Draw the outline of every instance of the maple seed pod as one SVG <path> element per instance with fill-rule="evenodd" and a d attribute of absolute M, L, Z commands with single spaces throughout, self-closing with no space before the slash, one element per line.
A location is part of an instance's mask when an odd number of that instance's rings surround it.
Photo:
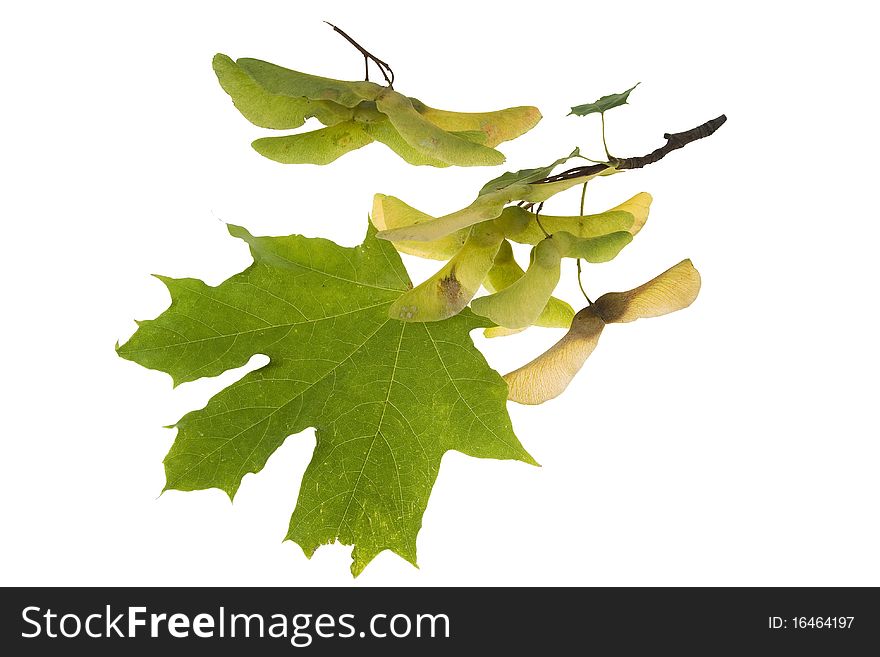
<path fill-rule="evenodd" d="M 389 317 L 406 321 L 429 322 L 442 320 L 458 314 L 473 298 L 492 266 L 496 254 L 503 239 L 503 235 L 492 222 L 485 222 L 473 227 L 467 240 L 455 256 L 438 272 L 419 285 L 400 296 L 389 308 Z"/>
<path fill-rule="evenodd" d="M 504 376 L 509 388 L 508 399 L 522 404 L 537 405 L 554 398 L 561 394 L 581 368 L 596 346 L 605 323 L 596 313 L 590 305 L 575 315 L 568 333 L 547 351 L 526 365 Z"/>
<path fill-rule="evenodd" d="M 647 221 L 652 201 L 652 196 L 646 192 L 640 192 L 621 204 L 607 211 L 608 213 L 624 211 L 632 214 L 634 218 L 634 222 L 628 229 L 630 233 L 634 236 L 643 228 Z"/>
<path fill-rule="evenodd" d="M 370 144 L 373 140 L 356 121 L 346 121 L 331 126 L 303 133 L 278 137 L 270 137 L 258 139 L 252 142 L 252 146 L 260 155 L 277 162 L 287 164 L 310 164 L 327 165 L 345 154 Z"/>
<path fill-rule="evenodd" d="M 409 98 L 391 89 L 386 89 L 376 99 L 377 109 L 387 115 L 390 122 L 407 143 L 426 154 L 450 165 L 465 166 L 481 166 L 502 164 L 506 159 L 500 152 L 443 130 L 426 119 L 416 111 Z"/>
<path fill-rule="evenodd" d="M 534 324 L 546 306 L 559 281 L 561 256 L 556 239 L 547 237 L 533 249 L 530 265 L 524 275 L 503 290 L 493 294 L 475 299 L 471 305 L 475 313 L 487 317 L 500 326 L 513 329 L 522 329 Z"/>
<path fill-rule="evenodd" d="M 517 195 L 507 190 L 479 196 L 469 205 L 459 210 L 431 220 L 383 230 L 376 234 L 378 238 L 395 242 L 433 242 L 467 229 L 475 225 L 492 220 L 500 216 L 505 204 L 515 199 Z"/>
<path fill-rule="evenodd" d="M 525 273 L 515 260 L 510 242 L 505 239 L 496 255 L 493 266 L 482 285 L 491 293 L 495 293 L 507 288 L 521 278 Z M 534 323 L 535 326 L 555 328 L 569 328 L 575 313 L 572 307 L 568 303 L 552 296 Z M 514 329 L 502 326 L 495 326 L 483 330 L 486 338 L 500 337 L 517 333 L 525 329 L 521 328 Z"/>
<path fill-rule="evenodd" d="M 401 227 L 404 227 L 433 220 L 432 217 L 412 207 L 395 197 L 382 194 L 375 194 L 370 220 L 379 231 Z M 464 244 L 469 234 L 470 230 L 464 229 L 430 242 L 418 242 L 398 241 L 392 242 L 397 251 L 428 259 L 443 260 L 448 260 L 456 254 Z"/>
<path fill-rule="evenodd" d="M 582 259 L 592 263 L 600 263 L 609 261 L 615 258 L 626 245 L 633 241 L 633 235 L 627 231 L 618 231 L 597 237 L 587 238 L 581 238 L 564 231 L 553 234 L 562 257 Z"/>
<path fill-rule="evenodd" d="M 505 180 L 506 175 L 484 185 L 477 197 L 471 204 L 457 211 L 439 217 L 431 221 L 380 231 L 377 236 L 381 239 L 393 241 L 434 241 L 471 226 L 501 217 L 507 204 L 516 201 L 525 201 L 531 203 L 539 203 L 545 201 L 557 193 L 586 182 L 600 175 L 608 175 L 616 170 L 608 166 L 600 172 L 563 180 L 558 182 L 534 184 L 520 180 L 516 176 L 522 175 L 529 179 L 523 172 L 517 172 L 512 180 Z M 525 214 L 513 212 L 504 223 L 506 235 L 515 241 L 521 241 L 518 237 L 518 232 L 523 228 L 523 224 L 535 218 L 531 213 L 524 210 Z M 631 216 L 624 219 L 631 225 Z"/>
<path fill-rule="evenodd" d="M 327 127 L 309 132 L 255 140 L 253 146 L 261 155 L 282 163 L 328 164 L 344 154 L 376 141 L 384 144 L 410 164 L 440 167 L 497 165 L 504 161 L 504 155 L 493 147 L 504 141 L 516 138 L 531 129 L 542 118 L 535 107 L 516 107 L 488 113 L 458 113 L 435 109 L 399 93 L 391 88 L 367 81 L 345 81 L 306 74 L 259 60 L 246 58 L 235 61 L 223 54 L 217 54 L 212 63 L 219 82 L 243 116 L 256 125 L 272 129 L 292 129 L 301 127 L 308 118 L 314 117 Z"/>
<path fill-rule="evenodd" d="M 487 147 L 495 147 L 501 143 L 517 138 L 534 127 L 543 118 L 536 107 L 526 106 L 513 107 L 496 111 L 471 113 L 440 110 L 428 106 L 414 98 L 410 98 L 413 107 L 429 121 L 443 130 L 454 133 L 481 132 L 485 135 L 482 142 Z"/>
<path fill-rule="evenodd" d="M 690 259 L 686 259 L 644 284 L 627 292 L 608 293 L 598 298 L 594 305 L 598 314 L 608 323 L 623 323 L 635 321 L 635 319 L 657 317 L 689 307 L 697 297 L 701 286 L 701 278 L 699 273 L 694 267 Z"/>
<path fill-rule="evenodd" d="M 616 232 L 627 231 L 634 235 L 643 227 L 647 219 L 651 198 L 649 194 L 641 192 L 618 206 L 597 214 L 578 216 L 568 216 L 540 215 L 541 224 L 548 233 L 553 234 L 564 231 L 578 238 L 593 238 L 600 237 Z M 520 243 L 537 244 L 546 236 L 534 218 L 534 214 L 520 206 L 510 206 L 503 209 L 501 220 L 507 228 L 506 233 L 508 238 Z"/>
<path fill-rule="evenodd" d="M 314 117 L 327 126 L 351 119 L 354 113 L 352 109 L 328 100 L 311 100 L 303 96 L 296 97 L 270 92 L 259 83 L 238 64 L 226 55 L 216 54 L 212 63 L 214 71 L 222 88 L 231 98 L 235 106 L 244 117 L 257 126 L 272 129 L 294 129 L 302 126 L 308 118 Z"/>
<path fill-rule="evenodd" d="M 627 292 L 609 293 L 597 299 L 595 303 L 577 313 L 567 334 L 547 351 L 526 365 L 504 376 L 509 388 L 508 399 L 523 404 L 539 404 L 554 398 L 562 393 L 592 353 L 606 324 L 631 322 L 637 319 L 661 316 L 688 307 L 697 297 L 701 286 L 700 275 L 689 260 L 685 260 L 644 284 Z"/>

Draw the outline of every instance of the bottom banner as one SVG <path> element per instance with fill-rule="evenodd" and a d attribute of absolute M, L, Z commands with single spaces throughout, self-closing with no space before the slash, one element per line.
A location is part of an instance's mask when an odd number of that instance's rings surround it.
<path fill-rule="evenodd" d="M 731 588 L 632 588 L 382 589 L 124 588 L 22 588 L 2 590 L 2 645 L 5 654 L 64 654 L 69 650 L 85 650 L 91 655 L 112 655 L 142 646 L 160 650 L 163 656 L 191 655 L 194 648 L 221 655 L 256 649 L 258 654 L 337 654 L 350 650 L 380 650 L 387 655 L 445 655 L 462 648 L 484 648 L 520 655 L 531 651 L 588 652 L 593 649 L 620 655 L 647 648 L 683 654 L 713 654 L 720 650 L 796 651 L 800 654 L 859 654 L 880 649 L 880 606 L 876 588 Z"/>

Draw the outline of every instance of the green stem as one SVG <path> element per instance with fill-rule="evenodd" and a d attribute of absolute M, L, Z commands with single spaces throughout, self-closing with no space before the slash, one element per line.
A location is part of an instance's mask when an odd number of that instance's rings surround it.
<path fill-rule="evenodd" d="M 592 305 L 592 301 L 586 293 L 581 280 L 582 266 L 582 262 L 580 258 L 576 260 L 577 266 L 577 272 L 578 284 L 581 291 L 588 303 L 588 305 Z M 582 218 L 584 215 L 585 198 L 588 181 L 583 184 L 583 186 L 580 201 L 580 209 L 579 213 Z"/>
<path fill-rule="evenodd" d="M 605 125 L 604 112 L 600 113 L 601 118 L 602 138 L 605 151 L 607 159 L 610 161 L 613 159 L 608 150 L 606 139 L 605 130 Z"/>
<path fill-rule="evenodd" d="M 589 306 L 593 303 L 590 298 L 587 294 L 583 286 L 581 279 L 582 266 L 581 265 L 581 259 L 577 259 L 577 267 L 578 285 Z"/>
<path fill-rule="evenodd" d="M 541 211 L 543 207 L 543 201 L 537 207 L 535 211 L 535 218 L 538 225 L 541 230 L 545 236 L 549 238 L 550 235 L 544 227 L 540 220 L 539 216 Z"/>

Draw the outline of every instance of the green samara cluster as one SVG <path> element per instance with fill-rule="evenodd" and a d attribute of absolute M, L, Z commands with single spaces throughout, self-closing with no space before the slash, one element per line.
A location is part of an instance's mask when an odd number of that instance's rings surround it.
<path fill-rule="evenodd" d="M 505 161 L 504 155 L 493 147 L 524 134 L 542 118 L 536 107 L 516 107 L 484 113 L 461 113 L 432 108 L 389 87 L 366 81 L 343 81 L 301 73 L 256 59 L 244 58 L 234 61 L 224 54 L 216 54 L 212 66 L 223 89 L 230 95 L 236 107 L 249 121 L 263 128 L 287 130 L 301 127 L 307 119 L 314 116 L 325 128 L 290 135 L 257 139 L 252 145 L 262 156 L 283 163 L 328 164 L 343 155 L 376 141 L 385 145 L 410 164 L 440 167 L 498 165 Z"/>
<path fill-rule="evenodd" d="M 725 120 L 721 117 L 687 132 L 666 136 L 667 145 L 640 158 L 614 158 L 605 146 L 605 160 L 555 173 L 557 168 L 586 160 L 578 149 L 546 166 L 505 173 L 487 182 L 467 207 L 433 218 L 393 196 L 376 193 L 365 241 L 354 249 L 304 236 L 256 237 L 243 228 L 229 225 L 229 233 L 248 244 L 254 263 L 215 287 L 193 278 L 161 278 L 171 296 L 171 306 L 157 318 L 139 322 L 135 334 L 116 350 L 122 357 L 171 375 L 176 385 L 243 366 L 254 354 L 265 354 L 270 361 L 217 393 L 204 408 L 189 412 L 174 425 L 178 433 L 165 461 L 166 489 L 191 490 L 217 488 L 234 497 L 248 473 L 257 473 L 288 437 L 314 426 L 317 445 L 302 482 L 286 538 L 300 545 L 308 557 L 322 544 L 338 542 L 353 546 L 351 571 L 357 576 L 378 553 L 389 549 L 416 565 L 416 539 L 443 454 L 451 449 L 476 457 L 535 462 L 513 432 L 505 403 L 539 404 L 560 394 L 584 364 L 606 325 L 662 315 L 688 306 L 699 293 L 700 276 L 687 259 L 639 287 L 586 300 L 579 311 L 554 295 L 565 259 L 576 260 L 580 285 L 581 262 L 604 263 L 616 257 L 646 225 L 652 197 L 644 191 L 603 212 L 584 214 L 584 193 L 590 181 L 649 164 L 696 139 L 710 135 Z M 258 60 L 214 56 L 213 71 L 236 107 L 254 125 L 275 130 L 296 130 L 314 117 L 324 128 L 257 139 L 252 145 L 261 155 L 283 163 L 327 164 L 376 140 L 412 165 L 498 166 L 505 158 L 494 146 L 528 132 L 542 117 L 535 107 L 522 106 L 476 114 L 438 110 L 394 90 L 391 69 L 334 27 L 363 53 L 368 73 L 370 60 L 379 65 L 387 84 L 338 80 L 302 73 Z M 502 377 L 488 365 L 469 337 L 479 327 L 490 337 L 510 335 L 536 325 L 565 330 L 563 337 L 535 360 Z M 543 202 L 577 185 L 583 187 L 579 213 L 565 216 L 543 214 Z M 413 286 L 399 253 L 443 261 L 435 275 Z M 601 114 L 604 140 L 604 112 L 626 103 L 632 89 L 572 108 L 573 115 Z M 513 251 L 516 244 L 530 247 L 528 262 L 520 266 Z"/>
<path fill-rule="evenodd" d="M 561 262 L 566 258 L 601 264 L 614 259 L 646 224 L 652 197 L 644 191 L 606 211 L 595 214 L 568 216 L 541 215 L 528 209 L 562 191 L 617 172 L 613 166 L 554 182 L 535 182 L 547 178 L 553 168 L 578 155 L 577 151 L 549 166 L 506 174 L 484 185 L 474 202 L 463 209 L 434 219 L 392 196 L 376 195 L 371 220 L 379 230 L 377 237 L 391 241 L 399 251 L 422 257 L 448 261 L 438 272 L 401 296 L 388 310 L 392 317 L 407 322 L 434 322 L 456 315 L 467 306 L 495 324 L 484 331 L 488 338 L 507 335 L 535 326 L 572 329 L 563 340 L 535 362 L 506 376 L 510 400 L 530 404 L 542 403 L 561 393 L 592 351 L 580 345 L 595 345 L 600 331 L 584 332 L 579 316 L 569 304 L 552 296 L 560 280 Z M 631 321 L 639 317 L 657 316 L 688 306 L 696 297 L 700 284 L 699 275 L 688 260 L 676 266 L 690 272 L 687 276 L 667 273 L 629 294 L 638 300 L 638 311 L 601 314 L 600 309 L 608 305 L 607 294 L 588 306 L 588 316 L 606 317 L 606 321 Z M 511 242 L 533 245 L 525 271 L 515 260 Z M 490 294 L 475 297 L 482 285 Z"/>

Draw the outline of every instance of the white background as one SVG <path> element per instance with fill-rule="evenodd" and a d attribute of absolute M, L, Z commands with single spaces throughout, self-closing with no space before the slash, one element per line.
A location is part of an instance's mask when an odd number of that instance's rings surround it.
<path fill-rule="evenodd" d="M 0 21 L 3 62 L 2 121 L 2 440 L 0 584 L 221 585 L 880 585 L 876 291 L 878 268 L 876 34 L 865 3 L 527 2 L 446 2 L 440 3 L 300 2 L 5 3 Z M 642 82 L 627 106 L 608 114 L 608 141 L 615 155 L 640 155 L 661 145 L 663 132 L 686 130 L 723 112 L 730 120 L 717 134 L 646 168 L 592 184 L 587 208 L 597 212 L 645 189 L 656 197 L 647 227 L 615 262 L 588 267 L 586 285 L 593 294 L 633 287 L 688 256 L 704 276 L 700 299 L 686 312 L 607 329 L 597 350 L 565 395 L 541 407 L 509 406 L 518 435 L 543 468 L 446 454 L 418 542 L 420 570 L 387 551 L 352 581 L 347 546 L 323 546 L 311 561 L 283 537 L 315 439 L 311 430 L 288 439 L 260 474 L 247 476 L 233 505 L 222 492 L 165 493 L 161 461 L 175 435 L 166 426 L 244 373 L 240 370 L 172 389 L 169 377 L 117 358 L 112 347 L 168 305 L 166 290 L 149 273 L 200 277 L 214 285 L 248 264 L 246 247 L 227 235 L 221 220 L 243 224 L 256 234 L 302 234 L 359 243 L 374 192 L 391 193 L 434 215 L 467 205 L 483 182 L 505 169 L 412 168 L 376 144 L 325 167 L 280 165 L 261 158 L 248 145 L 264 132 L 241 118 L 217 84 L 209 65 L 214 52 L 256 57 L 325 76 L 358 79 L 363 59 L 320 20 L 336 22 L 394 67 L 398 89 L 438 107 L 468 111 L 536 103 L 546 117 L 531 133 L 503 146 L 509 169 L 541 165 L 579 146 L 600 155 L 598 117 L 566 117 L 569 107 Z M 518 336 L 479 344 L 495 368 L 505 372 L 547 348 L 561 333 L 539 328 Z M 548 202 L 546 213 L 575 213 L 579 189 Z M 559 295 L 578 303 L 573 266 L 564 271 Z M 406 260 L 416 281 L 436 265 Z"/>

